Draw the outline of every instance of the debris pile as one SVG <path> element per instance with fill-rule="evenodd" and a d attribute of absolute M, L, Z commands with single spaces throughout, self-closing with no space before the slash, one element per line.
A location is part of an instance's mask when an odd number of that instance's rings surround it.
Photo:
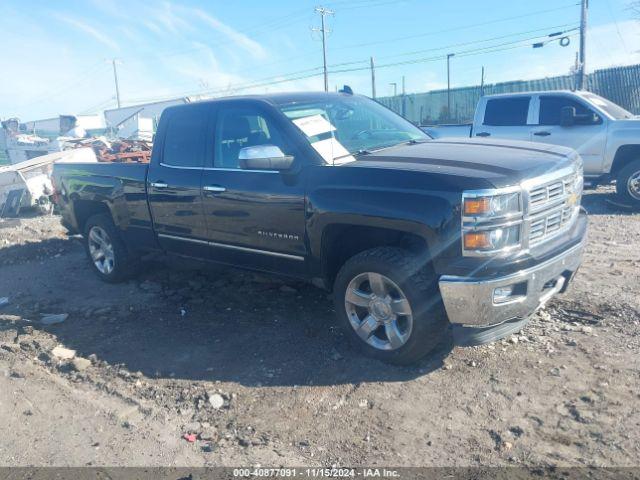
<path fill-rule="evenodd" d="M 143 140 L 135 140 L 119 139 L 111 141 L 104 137 L 91 137 L 93 138 L 71 139 L 66 141 L 64 147 L 67 150 L 81 148 L 92 148 L 99 162 L 138 163 L 148 163 L 150 160 L 152 145 L 151 143 Z"/>

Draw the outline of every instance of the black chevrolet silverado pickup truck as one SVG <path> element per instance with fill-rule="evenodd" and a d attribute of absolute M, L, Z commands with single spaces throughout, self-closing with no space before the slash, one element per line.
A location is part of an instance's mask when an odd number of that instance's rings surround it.
<path fill-rule="evenodd" d="M 588 221 L 580 206 L 582 190 L 582 161 L 573 150 L 551 145 L 488 140 L 435 140 L 394 113 L 370 99 L 348 93 L 300 93 L 228 98 L 169 107 L 162 115 L 149 164 L 80 163 L 55 164 L 53 175 L 57 200 L 66 228 L 83 236 L 91 266 L 105 282 L 118 282 L 130 276 L 145 255 L 156 252 L 183 256 L 302 279 L 333 292 L 337 315 L 354 343 L 371 356 L 393 363 L 410 363 L 429 353 L 451 331 L 459 344 L 481 344 L 520 330 L 532 313 L 555 294 L 564 291 L 580 264 Z"/>

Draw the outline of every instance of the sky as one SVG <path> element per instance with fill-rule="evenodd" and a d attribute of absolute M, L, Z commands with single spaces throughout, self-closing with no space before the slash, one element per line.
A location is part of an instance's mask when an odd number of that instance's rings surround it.
<path fill-rule="evenodd" d="M 0 0 L 0 28 L 3 46 L 0 73 L 0 119 L 16 116 L 25 121 L 52 117 L 62 114 L 88 114 L 116 106 L 113 66 L 115 60 L 123 106 L 190 95 L 226 96 L 236 94 L 323 89 L 321 39 L 315 28 L 320 27 L 320 16 L 314 10 L 320 0 L 155 0 L 57 0 Z M 534 78 L 570 73 L 578 47 L 579 0 L 482 0 L 394 0 L 335 0 L 320 3 L 335 12 L 326 18 L 330 90 L 347 84 L 356 92 L 371 96 L 370 57 L 375 57 L 377 96 L 401 92 L 403 75 L 407 94 L 447 87 L 446 53 L 451 53 L 451 87 L 478 85 L 484 65 L 485 83 Z M 640 63 L 640 20 L 629 7 L 631 0 L 590 0 L 587 39 L 587 70 Z M 542 48 L 532 49 L 532 43 L 551 39 L 546 35 L 559 31 L 569 36 L 569 46 L 561 47 L 557 40 L 548 41 Z"/>

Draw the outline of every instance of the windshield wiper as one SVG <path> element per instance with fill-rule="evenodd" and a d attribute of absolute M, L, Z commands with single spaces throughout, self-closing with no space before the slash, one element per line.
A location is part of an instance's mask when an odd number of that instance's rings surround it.
<path fill-rule="evenodd" d="M 367 155 L 368 155 L 372 153 L 372 151 L 365 149 L 361 149 L 353 153 L 349 153 L 336 157 L 334 157 L 334 161 L 342 159 L 350 156 Z"/>

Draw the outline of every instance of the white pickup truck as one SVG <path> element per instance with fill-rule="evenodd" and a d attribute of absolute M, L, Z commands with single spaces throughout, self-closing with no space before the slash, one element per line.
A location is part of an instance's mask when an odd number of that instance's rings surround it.
<path fill-rule="evenodd" d="M 423 128 L 427 133 L 436 138 L 465 136 L 529 141 L 571 147 L 579 152 L 584 162 L 585 183 L 593 185 L 615 181 L 618 194 L 625 203 L 640 207 L 640 116 L 636 116 L 607 99 L 586 91 L 545 91 L 495 95 L 482 97 L 477 106 L 472 125 L 444 125 Z"/>

